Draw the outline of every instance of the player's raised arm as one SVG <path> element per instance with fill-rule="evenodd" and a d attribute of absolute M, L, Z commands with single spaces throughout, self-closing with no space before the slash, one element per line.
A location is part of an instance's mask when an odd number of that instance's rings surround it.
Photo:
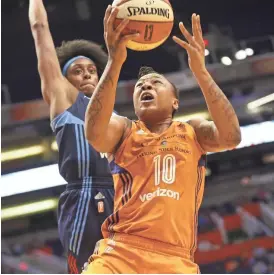
<path fill-rule="evenodd" d="M 192 17 L 192 26 L 193 36 L 188 32 L 181 22 L 179 26 L 188 43 L 176 37 L 172 37 L 176 43 L 185 48 L 188 54 L 190 68 L 195 76 L 205 98 L 208 109 L 213 120 L 213 123 L 206 120 L 198 119 L 191 120 L 190 123 L 194 128 L 199 142 L 202 147 L 205 151 L 221 151 L 227 149 L 233 149 L 241 142 L 241 135 L 240 128 L 237 116 L 231 104 L 225 95 L 212 78 L 206 68 L 204 53 L 205 49 L 199 15 L 193 14 Z"/>
<path fill-rule="evenodd" d="M 113 152 L 123 136 L 128 124 L 128 120 L 124 117 L 113 115 L 112 114 L 114 107 L 117 85 L 122 66 L 126 59 L 127 55 L 126 43 L 130 40 L 137 36 L 137 34 L 123 35 L 121 33 L 128 23 L 128 20 L 122 21 L 118 27 L 114 30 L 114 21 L 118 12 L 118 8 L 113 8 L 109 6 L 106 11 L 104 19 L 104 35 L 109 57 L 105 70 L 91 98 L 86 112 L 85 121 L 85 135 L 90 144 L 99 152 Z"/>
<path fill-rule="evenodd" d="M 50 32 L 47 15 L 45 8 L 43 4 L 42 0 L 29 0 L 29 20 L 32 33 L 34 39 L 36 52 L 38 61 L 38 69 L 41 80 L 42 91 L 43 97 L 46 102 L 51 105 L 51 101 L 56 101 L 56 95 L 59 99 L 58 106 L 50 106 L 53 107 L 60 108 L 64 109 L 68 107 L 66 103 L 69 93 L 68 89 L 70 89 L 74 92 L 76 89 L 63 77 L 58 60 L 53 40 Z M 62 93 L 62 98 L 60 98 L 60 93 Z M 55 113 L 55 110 L 51 111 L 51 113 Z"/>

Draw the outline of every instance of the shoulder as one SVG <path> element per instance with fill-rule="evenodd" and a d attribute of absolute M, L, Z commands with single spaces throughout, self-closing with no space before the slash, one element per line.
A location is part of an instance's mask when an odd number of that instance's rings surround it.
<path fill-rule="evenodd" d="M 51 119 L 62 113 L 72 106 L 75 102 L 79 93 L 77 89 L 73 86 L 65 79 L 63 80 L 65 81 L 55 81 L 49 82 L 52 84 L 48 84 L 42 83 L 42 92 L 44 100 L 49 104 L 50 110 L 50 115 Z"/>
<path fill-rule="evenodd" d="M 190 120 L 189 120 L 185 123 L 187 123 L 193 127 L 194 129 L 194 130 L 199 127 L 202 126 L 200 125 L 206 123 L 210 122 L 202 118 L 195 118 Z"/>
<path fill-rule="evenodd" d="M 132 121 L 126 117 L 119 115 L 115 113 L 112 113 L 111 119 L 110 123 L 112 124 L 116 124 L 119 128 L 123 129 L 123 131 L 125 134 L 128 133 L 129 129 L 130 131 L 132 126 Z"/>
<path fill-rule="evenodd" d="M 205 119 L 201 118 L 194 118 L 196 119 L 189 120 L 187 123 L 192 126 L 193 129 L 199 140 L 206 138 L 213 138 L 215 129 L 216 128 L 214 123 L 213 121 L 209 121 Z"/>
<path fill-rule="evenodd" d="M 193 129 L 192 130 L 196 144 L 202 154 L 206 154 L 207 150 L 206 151 L 203 145 L 204 136 L 210 136 L 211 138 L 213 131 L 213 122 L 207 120 L 202 118 L 194 118 L 196 119 L 192 119 L 186 122 L 186 124 L 190 126 L 188 127 Z"/>
<path fill-rule="evenodd" d="M 128 123 L 130 122 L 131 124 L 131 119 L 130 121 L 127 117 L 116 114 L 118 113 L 113 112 L 111 116 L 111 120 L 115 120 L 120 122 L 123 123 Z"/>
<path fill-rule="evenodd" d="M 192 126 L 197 136 L 198 135 L 203 135 L 201 136 L 208 135 L 212 135 L 215 130 L 215 125 L 213 121 L 209 121 L 205 119 L 201 118 L 197 118 L 187 121 L 188 124 Z"/>
<path fill-rule="evenodd" d="M 119 136 L 119 140 L 117 140 L 117 143 L 113 151 L 111 152 L 114 154 L 116 153 L 124 142 L 130 135 L 132 131 L 132 121 L 126 117 L 118 115 L 114 113 L 113 112 L 110 121 L 110 129 L 117 131 L 113 134 L 114 138 L 116 134 L 117 135 Z"/>
<path fill-rule="evenodd" d="M 194 132 L 194 133 L 199 130 L 199 128 L 205 124 L 209 123 L 210 122 L 202 118 L 196 118 L 186 121 L 174 121 L 177 126 L 177 127 L 181 128 L 182 131 L 187 132 L 187 131 Z"/>

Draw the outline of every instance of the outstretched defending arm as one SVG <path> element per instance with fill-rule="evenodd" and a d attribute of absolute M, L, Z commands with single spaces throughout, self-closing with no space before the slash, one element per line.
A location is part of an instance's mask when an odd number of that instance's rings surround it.
<path fill-rule="evenodd" d="M 54 116 L 56 113 L 64 111 L 70 104 L 68 98 L 70 91 L 77 92 L 75 88 L 70 84 L 62 74 L 55 49 L 52 37 L 50 31 L 46 11 L 44 6 L 42 0 L 29 0 L 29 20 L 31 29 L 35 44 L 36 53 L 38 61 L 38 69 L 41 80 L 42 92 L 43 97 L 46 102 L 50 105 L 51 109 L 51 116 Z"/>
<path fill-rule="evenodd" d="M 85 121 L 85 135 L 90 144 L 99 152 L 114 152 L 128 125 L 128 120 L 124 117 L 113 115 L 112 114 L 114 106 L 118 80 L 122 66 L 126 59 L 127 55 L 126 43 L 131 39 L 135 38 L 137 34 L 125 35 L 121 35 L 121 33 L 128 23 L 128 20 L 122 21 L 118 27 L 114 30 L 114 20 L 118 12 L 118 8 L 113 8 L 109 6 L 106 11 L 104 19 L 104 29 L 105 31 L 104 35 L 109 55 L 109 59 L 107 65 L 101 78 L 91 98 L 86 112 Z"/>
<path fill-rule="evenodd" d="M 225 95 L 212 78 L 206 68 L 204 53 L 205 49 L 200 22 L 200 17 L 193 13 L 192 18 L 192 22 L 193 36 L 188 32 L 181 22 L 179 26 L 188 43 L 187 43 L 176 37 L 172 37 L 176 43 L 185 48 L 188 54 L 189 65 L 202 91 L 206 101 L 208 109 L 213 120 L 212 122 L 202 119 L 194 119 L 188 122 L 194 127 L 199 143 L 205 151 L 210 151 L 215 152 L 234 148 L 241 142 L 241 135 L 240 128 L 237 116 L 231 104 Z"/>

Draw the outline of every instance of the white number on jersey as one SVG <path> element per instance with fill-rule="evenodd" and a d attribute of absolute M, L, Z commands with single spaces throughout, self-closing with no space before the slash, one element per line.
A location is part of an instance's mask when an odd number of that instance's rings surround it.
<path fill-rule="evenodd" d="M 161 180 L 165 183 L 167 184 L 171 184 L 175 181 L 176 175 L 176 159 L 174 155 L 170 154 L 166 155 L 165 155 L 162 160 L 162 170 L 161 167 L 161 156 L 159 155 L 155 156 L 153 160 L 153 161 L 155 165 L 155 184 L 156 186 L 160 184 Z"/>

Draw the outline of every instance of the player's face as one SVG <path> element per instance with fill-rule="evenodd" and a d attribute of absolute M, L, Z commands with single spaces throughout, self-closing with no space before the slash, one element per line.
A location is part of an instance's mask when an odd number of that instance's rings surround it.
<path fill-rule="evenodd" d="M 95 65 L 92 61 L 85 58 L 80 58 L 73 62 L 68 69 L 67 74 L 67 78 L 72 85 L 76 87 L 79 91 L 83 92 L 86 96 L 91 96 L 95 88 L 98 83 L 98 75 L 97 70 Z"/>
<path fill-rule="evenodd" d="M 178 101 L 174 94 L 174 89 L 170 82 L 163 76 L 159 74 L 153 73 L 144 76 L 139 79 L 136 83 L 133 96 L 135 112 L 138 118 L 142 120 L 153 119 L 167 119 L 168 117 L 172 117 L 173 110 L 178 108 Z"/>

